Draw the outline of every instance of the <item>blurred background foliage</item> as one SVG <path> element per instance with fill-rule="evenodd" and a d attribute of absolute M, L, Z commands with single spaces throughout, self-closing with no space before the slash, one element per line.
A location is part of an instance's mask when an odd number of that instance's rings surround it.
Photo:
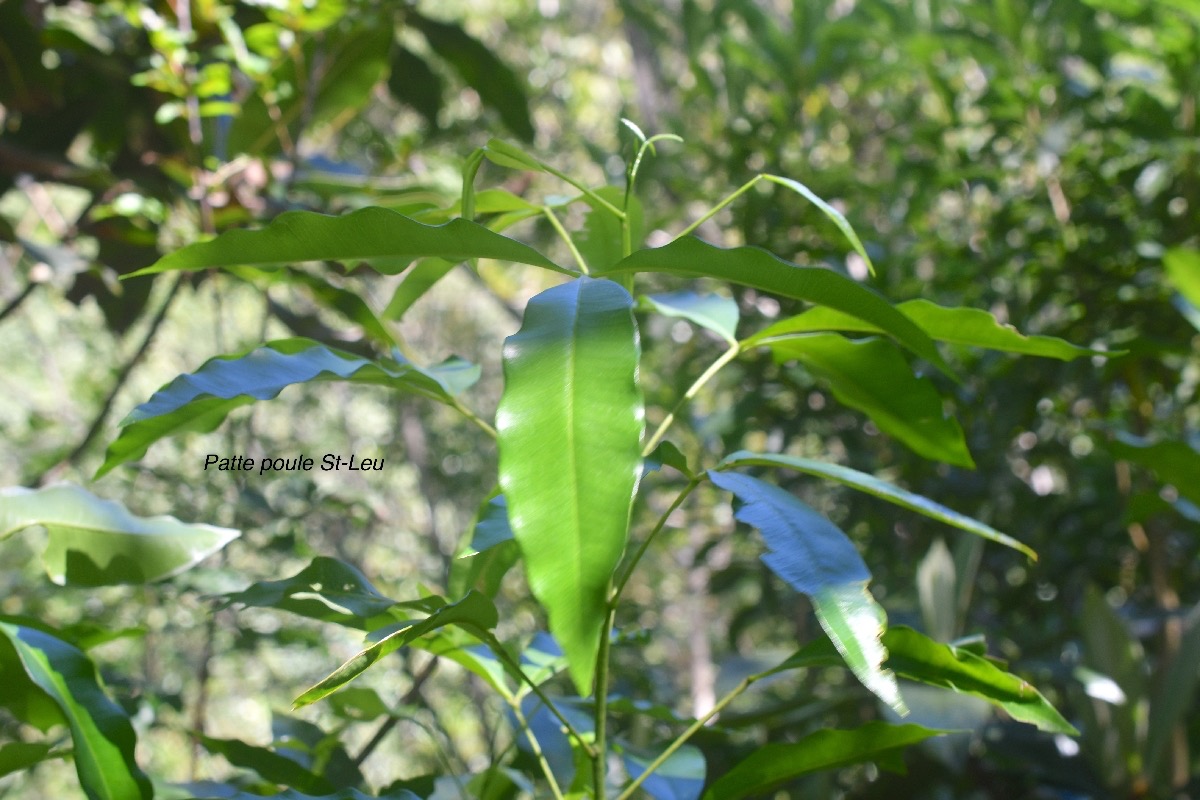
<path fill-rule="evenodd" d="M 808 780 L 796 797 L 1186 797 L 1200 794 L 1200 716 L 1194 691 L 1200 659 L 1200 228 L 1200 3 L 1195 0 L 813 0 L 614 0 L 608 3 L 243 0 L 0 0 L 0 486 L 90 480 L 121 417 L 166 381 L 217 353 L 240 352 L 263 340 L 301 334 L 365 353 L 399 346 L 425 364 L 456 353 L 485 365 L 477 405 L 493 409 L 499 392 L 499 345 L 544 277 L 511 267 L 457 268 L 426 294 L 418 274 L 386 278 L 302 265 L 276 272 L 117 280 L 184 242 L 300 208 L 339 212 L 374 203 L 410 213 L 454 205 L 464 155 L 494 135 L 522 141 L 553 165 L 595 184 L 620 183 L 630 144 L 617 120 L 683 136 L 642 168 L 647 241 L 652 245 L 760 171 L 799 178 L 850 217 L 880 271 L 873 279 L 819 212 L 771 184 L 760 184 L 698 231 L 714 243 L 760 245 L 800 263 L 821 263 L 874 285 L 888 297 L 981 307 L 1022 329 L 1125 355 L 1071 363 L 948 350 L 962 384 L 936 379 L 966 431 L 977 470 L 942 467 L 919 458 L 838 403 L 809 373 L 762 358 L 730 367 L 692 409 L 696 440 L 678 442 L 692 456 L 747 447 L 830 459 L 887 477 L 1018 537 L 1039 551 L 1038 563 L 937 530 L 925 520 L 806 479 L 788 486 L 857 538 L 891 618 L 945 640 L 978 633 L 1046 690 L 1084 734 L 1077 740 L 1032 733 L 970 706 L 909 697 L 921 720 L 971 729 L 970 735 L 910 752 L 906 778 L 859 767 Z M 479 769 L 509 742 L 501 711 L 453 666 L 423 675 L 423 656 L 403 655 L 362 682 L 364 693 L 290 720 L 289 699 L 357 649 L 353 636 L 269 613 L 213 611 L 202 596 L 292 574 L 319 553 L 353 562 L 392 597 L 442 584 L 494 476 L 494 452 L 441 406 L 391 401 L 373 389 L 331 385 L 294 390 L 240 414 L 216 432 L 169 440 L 92 487 L 141 514 L 166 513 L 246 531 L 211 567 L 141 590 L 55 588 L 40 574 L 33 537 L 5 541 L 0 564 L 0 612 L 46 619 L 89 645 L 113 692 L 134 716 L 146 770 L 164 780 L 269 780 L 221 739 L 328 741 L 377 788 L 456 765 Z M 645 646 L 618 651 L 618 687 L 689 713 L 815 633 L 808 609 L 764 569 L 731 525 L 680 511 L 673 534 L 631 586 L 621 627 L 654 632 Z M 743 699 L 698 741 L 715 771 L 738 751 L 879 713 L 863 690 L 815 670 L 800 683 L 769 685 Z M 679 395 L 721 347 L 680 322 L 647 331 L 643 379 L 651 407 Z M 387 457 L 385 471 L 268 477 L 203 471 L 204 454 L 287 455 L 331 452 Z M 74 774 L 51 762 L 0 781 L 0 797 L 73 796 Z M 484 179 L 535 200 L 564 190 L 554 180 L 484 168 Z M 745 315 L 764 321 L 796 310 L 742 289 Z M 513 233 L 555 253 L 549 227 L 526 220 Z M 537 629 L 533 606 L 517 605 L 509 634 Z M 24 735 L 0 713 L 0 740 Z"/>

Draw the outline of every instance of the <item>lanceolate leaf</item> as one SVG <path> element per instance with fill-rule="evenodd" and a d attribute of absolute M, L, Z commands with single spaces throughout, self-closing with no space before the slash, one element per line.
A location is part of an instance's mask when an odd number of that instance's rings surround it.
<path fill-rule="evenodd" d="M 1035 560 L 1037 556 L 1031 548 L 983 523 L 959 513 L 925 497 L 908 491 L 868 474 L 840 465 L 787 455 L 753 453 L 746 451 L 736 451 L 725 458 L 718 464 L 717 469 L 728 469 L 744 466 L 764 466 L 785 468 L 830 479 L 984 538 L 1015 549 Z"/>
<path fill-rule="evenodd" d="M 815 732 L 794 743 L 768 744 L 756 750 L 710 786 L 703 796 L 703 800 L 734 800 L 751 795 L 759 795 L 784 782 L 809 773 L 871 761 L 893 771 L 903 771 L 902 750 L 907 747 L 944 732 L 910 724 L 896 725 L 875 721 L 851 730 L 826 729 Z"/>
<path fill-rule="evenodd" d="M 908 349 L 948 374 L 952 374 L 930 337 L 877 293 L 836 272 L 821 267 L 804 267 L 783 260 L 764 250 L 751 247 L 724 249 L 708 244 L 694 237 L 683 237 L 659 248 L 639 250 L 610 268 L 592 272 L 596 275 L 630 272 L 658 272 L 693 278 L 710 277 L 750 286 L 780 296 L 802 300 L 838 310 L 876 325 Z"/>
<path fill-rule="evenodd" d="M 641 473 L 640 442 L 644 429 L 643 402 L 637 376 L 640 347 L 629 294 L 615 282 L 584 277 L 548 290 L 529 301 L 521 330 L 506 340 L 504 354 L 505 387 L 497 413 L 500 483 L 508 503 L 510 524 L 523 556 L 531 591 L 548 612 L 550 630 L 564 649 L 576 687 L 582 697 L 590 693 L 611 578 L 626 544 L 632 500 Z"/>
<path fill-rule="evenodd" d="M 81 785 L 89 800 L 149 800 L 153 794 L 151 785 L 134 760 L 135 734 L 127 716 L 105 693 L 100 685 L 94 664 L 81 651 L 45 632 L 11 623 L 0 617 L 0 634 L 14 650 L 24 673 L 58 708 L 71 731 L 74 761 Z"/>
<path fill-rule="evenodd" d="M 464 390 L 478 378 L 480 368 L 455 358 L 433 367 L 420 368 L 404 360 L 368 360 L 301 337 L 268 343 L 244 354 L 211 358 L 196 372 L 179 376 L 130 413 L 121 423 L 123 431 L 107 450 L 105 462 L 96 473 L 97 479 L 118 465 L 140 458 L 153 443 L 167 436 L 187 431 L 212 431 L 234 408 L 275 397 L 290 384 L 318 381 L 346 380 L 356 383 L 379 385 L 451 404 L 453 395 Z"/>
<path fill-rule="evenodd" d="M 452 270 L 455 264 L 442 258 L 428 258 L 420 261 L 404 277 L 382 315 L 386 320 L 400 320 L 411 306 Z"/>
<path fill-rule="evenodd" d="M 379 638 L 324 679 L 300 695 L 294 702 L 297 708 L 313 703 L 330 694 L 351 681 L 383 657 L 406 645 L 413 640 L 431 631 L 450 625 L 456 625 L 482 636 L 498 623 L 498 614 L 490 599 L 473 590 L 457 603 L 443 606 L 425 619 L 404 624 L 393 631 Z"/>
<path fill-rule="evenodd" d="M 703 295 L 690 291 L 682 291 L 673 293 L 650 295 L 640 297 L 640 306 L 657 312 L 665 316 L 682 318 L 713 332 L 731 344 L 735 343 L 735 333 L 739 318 L 738 304 L 733 299 L 714 294 Z"/>
<path fill-rule="evenodd" d="M 929 379 L 917 377 L 900 352 L 887 341 L 877 338 L 854 341 L 837 334 L 816 333 L 771 340 L 767 344 L 780 362 L 796 358 L 812 373 L 828 382 L 836 398 L 843 403 L 867 414 L 882 431 L 896 437 L 920 455 L 958 466 L 973 468 L 974 464 L 958 421 L 945 415 L 942 399 Z"/>
<path fill-rule="evenodd" d="M 812 203 L 836 225 L 846 238 L 857 253 L 861 256 L 871 273 L 875 273 L 874 266 L 867 252 L 858 236 L 851 225 L 842 214 L 826 202 L 804 184 L 793 179 L 774 175 L 765 175 L 766 179 L 792 190 L 804 197 Z"/>
<path fill-rule="evenodd" d="M 0 540 L 30 526 L 43 526 L 49 533 L 48 545 L 43 558 L 48 574 L 55 583 L 91 586 L 156 581 L 182 572 L 223 547 L 239 535 L 239 531 L 202 524 L 187 524 L 169 516 L 144 518 L 135 516 L 117 502 L 101 499 L 77 486 L 61 484 L 37 490 L 13 487 L 0 490 Z"/>
<path fill-rule="evenodd" d="M 524 263 L 567 274 L 571 274 L 528 246 L 494 232 L 479 224 L 460 219 L 436 226 L 426 225 L 396 212 L 376 207 L 369 207 L 338 217 L 304 211 L 291 211 L 280 215 L 263 229 L 228 231 L 211 240 L 188 245 L 164 257 L 150 267 L 132 274 L 136 276 L 172 270 L 190 270 L 247 265 L 282 265 L 296 262 L 326 260 L 349 262 L 384 260 L 377 268 L 389 274 L 400 273 L 413 259 L 436 256 L 455 263 L 477 257 Z"/>
<path fill-rule="evenodd" d="M 923 299 L 916 299 L 897 304 L 895 308 L 915 323 L 934 340 L 1006 352 L 1054 358 L 1065 361 L 1092 355 L 1113 356 L 1113 352 L 1092 350 L 1076 346 L 1055 337 L 1022 334 L 1012 326 L 1000 323 L 993 315 L 981 309 L 944 307 Z M 775 337 L 807 332 L 830 330 L 871 333 L 885 333 L 881 327 L 832 308 L 820 307 L 775 323 L 749 339 L 747 344 L 758 344 Z"/>
<path fill-rule="evenodd" d="M 715 485 L 734 494 L 738 501 L 735 514 L 737 519 L 759 529 L 770 551 L 762 557 L 767 566 L 794 588 L 810 597 L 820 624 L 852 670 L 863 684 L 899 713 L 907 714 L 893 674 L 881 666 L 888 653 L 879 641 L 886 627 L 886 615 L 867 590 L 870 573 L 851 541 L 840 529 L 786 491 L 744 474 L 710 470 L 707 475 Z"/>

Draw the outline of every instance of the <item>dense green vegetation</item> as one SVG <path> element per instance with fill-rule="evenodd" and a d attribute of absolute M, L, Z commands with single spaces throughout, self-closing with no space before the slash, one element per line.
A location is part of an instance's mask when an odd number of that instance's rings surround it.
<path fill-rule="evenodd" d="M 0 305 L 0 428 L 0 721 L 0 797 L 744 797 L 1190 797 L 1200 791 L 1200 557 L 1200 235 L 1196 97 L 1200 94 L 1200 6 L 1193 0 L 764 3 L 624 0 L 611 6 L 194 0 L 169 3 L 0 1 Z"/>

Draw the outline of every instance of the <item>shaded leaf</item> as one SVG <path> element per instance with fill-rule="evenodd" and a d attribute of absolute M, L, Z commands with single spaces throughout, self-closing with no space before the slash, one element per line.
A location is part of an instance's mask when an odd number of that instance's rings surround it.
<path fill-rule="evenodd" d="M 381 594 L 357 568 L 336 559 L 320 556 L 313 559 L 310 564 L 294 576 L 282 580 L 259 582 L 242 591 L 221 595 L 222 607 L 238 604 L 243 606 L 275 608 L 302 616 L 365 630 L 378 627 L 379 617 L 386 617 L 387 623 L 395 620 L 387 613 L 397 602 Z"/>
<path fill-rule="evenodd" d="M 388 87 L 393 97 L 400 102 L 411 107 L 424 117 L 430 126 L 436 130 L 438 126 L 437 117 L 443 102 L 443 85 L 441 79 L 422 58 L 397 43 L 393 43 Z"/>
<path fill-rule="evenodd" d="M 353 788 L 346 788 L 329 794 L 312 795 L 293 788 L 290 788 L 269 796 L 275 800 L 422 800 L 416 793 L 403 789 L 390 790 L 378 795 L 370 795 Z M 190 800 L 263 800 L 263 795 L 242 790 L 230 784 L 219 784 L 222 790 L 218 793 L 198 793 Z M 202 790 L 204 785 L 195 785 L 192 791 Z M 224 791 L 226 786 L 230 791 Z"/>
<path fill-rule="evenodd" d="M 733 800 L 754 794 L 760 794 L 784 782 L 809 773 L 872 761 L 889 770 L 903 772 L 904 764 L 901 755 L 904 748 L 945 732 L 908 724 L 899 726 L 876 721 L 851 730 L 820 730 L 794 743 L 763 745 L 710 786 L 703 796 L 705 800 Z"/>
<path fill-rule="evenodd" d="M 46 760 L 65 757 L 68 753 L 61 751 L 55 751 L 52 745 L 41 743 L 11 742 L 0 746 L 0 777 L 27 769 Z"/>
<path fill-rule="evenodd" d="M 727 456 L 717 465 L 716 469 L 727 469 L 742 466 L 765 466 L 786 468 L 836 481 L 850 487 L 960 529 L 1019 551 L 1036 561 L 1037 555 L 1031 548 L 983 523 L 959 513 L 925 497 L 906 490 L 868 474 L 843 466 L 815 460 L 780 454 L 759 454 L 746 451 L 737 451 Z"/>
<path fill-rule="evenodd" d="M 594 275 L 634 272 L 658 272 L 692 278 L 711 277 L 753 287 L 776 295 L 805 301 L 839 310 L 877 326 L 915 354 L 924 358 L 947 374 L 953 374 L 927 334 L 878 294 L 848 278 L 825 268 L 799 266 L 758 248 L 748 247 L 722 249 L 692 237 L 682 237 L 662 247 L 637 251 L 609 269 L 593 271 Z"/>
<path fill-rule="evenodd" d="M 101 687 L 94 664 L 78 649 L 42 631 L 10 623 L 0 617 L 0 634 L 12 648 L 25 676 L 52 700 L 71 731 L 75 766 L 82 787 L 89 800 L 149 800 L 153 794 L 150 782 L 137 766 L 134 758 L 135 734 L 127 716 L 107 695 Z"/>
<path fill-rule="evenodd" d="M 674 443 L 668 441 L 661 441 L 646 459 L 646 465 L 647 471 L 651 471 L 664 465 L 672 467 L 690 479 L 694 474 L 687 462 L 686 458 Z"/>
<path fill-rule="evenodd" d="M 666 316 L 686 319 L 695 324 L 713 332 L 731 344 L 735 344 L 735 333 L 739 318 L 738 304 L 733 299 L 714 294 L 702 295 L 689 290 L 665 294 L 646 295 L 639 298 L 639 306 Z"/>
<path fill-rule="evenodd" d="M 512 529 L 522 554 L 531 590 L 549 614 L 550 630 L 567 654 L 571 675 L 581 696 L 590 692 L 611 579 L 626 544 L 633 497 L 641 474 L 640 440 L 644 431 L 643 401 L 637 378 L 640 347 L 629 294 L 614 282 L 583 277 L 543 292 L 528 303 L 521 329 L 505 341 L 504 354 L 505 387 L 497 413 L 500 485 L 506 497 Z"/>
<path fill-rule="evenodd" d="M 1130 461 L 1153 471 L 1161 482 L 1172 484 L 1181 495 L 1194 503 L 1200 504 L 1200 452 L 1183 441 L 1152 441 L 1128 435 L 1123 435 L 1107 443 L 1107 448 L 1116 457 Z"/>
<path fill-rule="evenodd" d="M 758 529 L 771 552 L 761 556 L 765 564 L 791 586 L 810 597 L 820 624 L 859 680 L 882 700 L 901 714 L 906 713 L 894 675 L 881 667 L 887 653 L 879 640 L 886 627 L 886 613 L 873 599 L 866 587 L 870 574 L 864 562 L 847 536 L 831 522 L 782 489 L 743 474 L 710 470 L 707 475 L 715 485 L 734 494 L 738 501 L 735 518 Z"/>
<path fill-rule="evenodd" d="M 376 269 L 387 274 L 397 274 L 416 258 L 439 257 L 455 263 L 472 258 L 488 258 L 532 265 L 566 274 L 571 274 L 528 246 L 479 225 L 459 218 L 438 226 L 426 225 L 396 212 L 376 207 L 367 207 L 342 216 L 333 216 L 305 211 L 289 211 L 280 215 L 264 228 L 230 230 L 208 241 L 191 244 L 165 256 L 151 266 L 132 274 L 136 276 L 174 270 L 197 270 L 216 267 L 285 265 L 296 262 L 327 260 L 349 262 L 386 260 L 386 264 L 377 264 Z"/>
<path fill-rule="evenodd" d="M 342 665 L 331 674 L 296 698 L 294 705 L 298 708 L 313 703 L 330 694 L 351 681 L 380 659 L 428 632 L 450 625 L 456 625 L 481 635 L 498 623 L 498 614 L 490 599 L 479 593 L 472 591 L 456 603 L 442 607 L 423 620 L 405 623 L 375 641 Z"/>
<path fill-rule="evenodd" d="M 382 313 L 383 318 L 389 320 L 398 320 L 433 286 L 453 269 L 455 264 L 443 258 L 428 258 L 420 261 L 406 274 L 394 293 L 392 299 Z"/>
<path fill-rule="evenodd" d="M 28 527 L 41 526 L 47 530 L 49 538 L 43 560 L 49 576 L 55 583 L 89 586 L 156 581 L 178 574 L 219 550 L 241 534 L 236 530 L 201 524 L 184 523 L 170 516 L 138 517 L 116 502 L 99 498 L 78 486 L 61 484 L 37 490 L 14 487 L 0 489 L 0 540 Z"/>
<path fill-rule="evenodd" d="M 1192 709 L 1197 686 L 1200 681 L 1200 604 L 1196 604 L 1184 619 L 1179 647 L 1161 674 L 1150 706 L 1146 750 L 1146 773 L 1154 777 L 1168 752 L 1175 727 L 1183 722 Z"/>
<path fill-rule="evenodd" d="M 650 775 L 641 785 L 642 790 L 655 800 L 695 800 L 701 796 L 706 776 L 706 762 L 703 752 L 697 747 L 685 744 L 677 750 Z M 617 742 L 616 746 L 620 753 L 624 767 L 632 780 L 642 775 L 657 755 L 640 752 L 623 742 Z"/>
<path fill-rule="evenodd" d="M 105 461 L 96 473 L 97 479 L 118 465 L 140 458 L 154 442 L 171 435 L 192 431 L 206 432 L 215 429 L 232 410 L 256 401 L 275 398 L 285 387 L 298 383 L 343 380 L 361 384 L 379 385 L 453 405 L 452 397 L 472 384 L 479 376 L 479 367 L 454 358 L 433 367 L 419 368 L 398 355 L 393 359 L 371 360 L 329 347 L 309 339 L 295 338 L 267 343 L 246 353 L 211 358 L 194 373 L 181 375 L 155 393 L 150 400 L 134 409 L 121 423 L 122 432 L 108 447 Z"/>
<path fill-rule="evenodd" d="M 308 794 L 333 792 L 334 787 L 324 777 L 314 774 L 297 761 L 269 748 L 252 745 L 237 739 L 224 739 L 200 735 L 196 738 L 208 752 L 222 756 L 233 766 L 252 770 L 264 779 L 272 783 L 291 787 L 297 791 Z"/>
<path fill-rule="evenodd" d="M 583 228 L 575 237 L 576 245 L 591 270 L 607 268 L 617 263 L 624 256 L 621 220 L 608 209 L 587 197 L 591 209 L 585 214 Z M 636 196 L 631 196 L 627 212 L 631 245 L 636 248 L 640 245 L 644 234 L 642 204 Z M 606 186 L 595 190 L 595 195 L 604 199 L 619 209 L 624 201 L 624 190 L 615 186 Z"/>
<path fill-rule="evenodd" d="M 1115 352 L 1093 350 L 1076 346 L 1056 337 L 1023 334 L 1011 325 L 1001 323 L 991 314 L 981 309 L 941 306 L 925 299 L 915 299 L 897 304 L 895 308 L 915 323 L 934 340 L 1012 353 L 1054 358 L 1065 361 L 1092 355 L 1115 356 Z M 748 342 L 759 343 L 771 338 L 799 333 L 829 330 L 871 333 L 884 333 L 882 328 L 831 308 L 814 308 L 794 317 L 777 322 L 751 337 Z"/>
<path fill-rule="evenodd" d="M 826 381 L 839 401 L 868 415 L 882 431 L 895 437 L 921 456 L 972 469 L 974 465 L 959 423 L 944 413 L 942 398 L 929 379 L 916 376 L 900 352 L 887 341 L 876 338 L 854 341 L 837 334 L 816 333 L 771 340 L 766 344 L 779 361 L 796 359 L 816 376 Z"/>

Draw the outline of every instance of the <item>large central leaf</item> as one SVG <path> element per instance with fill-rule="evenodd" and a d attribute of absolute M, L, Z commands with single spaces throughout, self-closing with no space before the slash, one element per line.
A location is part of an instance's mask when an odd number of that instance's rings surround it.
<path fill-rule="evenodd" d="M 500 483 L 507 500 L 511 527 L 522 552 L 532 593 L 548 611 L 550 629 L 566 653 L 572 678 L 582 696 L 590 692 L 611 579 L 626 544 L 632 499 L 641 472 L 640 443 L 644 429 L 644 405 L 637 377 L 640 348 L 631 295 L 614 282 L 583 277 L 545 291 L 529 302 L 520 331 L 506 340 L 504 351 L 505 388 L 497 414 Z"/>

